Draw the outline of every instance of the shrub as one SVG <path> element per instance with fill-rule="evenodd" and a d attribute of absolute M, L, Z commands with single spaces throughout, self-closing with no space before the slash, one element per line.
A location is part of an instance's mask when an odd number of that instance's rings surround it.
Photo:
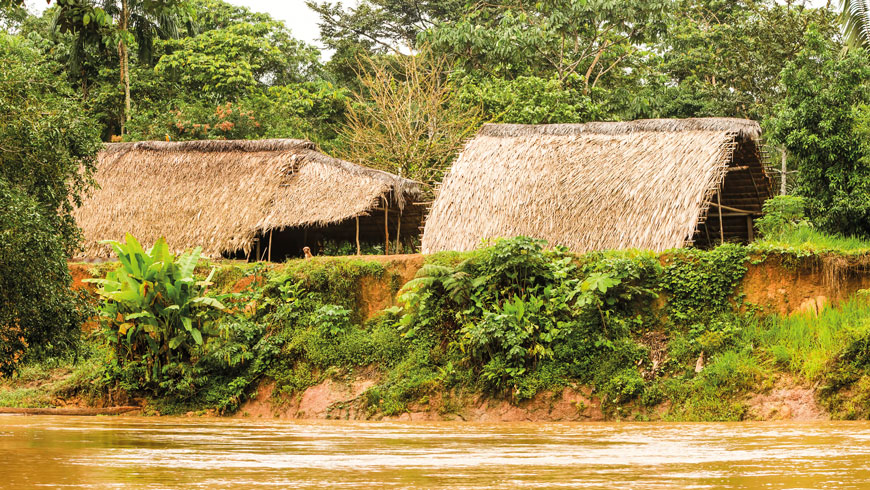
<path fill-rule="evenodd" d="M 800 196 L 780 195 L 766 201 L 763 206 L 763 210 L 764 216 L 755 222 L 759 231 L 764 238 L 780 235 L 784 232 L 800 227 L 809 227 L 810 224 L 806 216 L 806 200 Z"/>
<path fill-rule="evenodd" d="M 122 363 L 131 362 L 144 362 L 144 382 L 149 383 L 162 380 L 164 368 L 179 362 L 187 363 L 192 359 L 195 346 L 201 346 L 209 336 L 216 333 L 213 324 L 216 312 L 225 309 L 219 301 L 205 295 L 210 278 L 198 283 L 192 275 L 199 260 L 201 249 L 195 249 L 176 258 L 161 237 L 151 250 L 145 251 L 132 235 L 126 234 L 126 243 L 109 242 L 117 254 L 121 267 L 108 273 L 105 279 L 89 280 L 102 286 L 97 291 L 103 300 L 100 310 L 105 336 L 114 347 L 117 359 Z"/>

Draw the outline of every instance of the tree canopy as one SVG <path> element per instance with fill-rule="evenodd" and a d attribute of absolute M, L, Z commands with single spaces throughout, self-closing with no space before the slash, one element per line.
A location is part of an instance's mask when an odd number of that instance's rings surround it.
<path fill-rule="evenodd" d="M 100 146 L 98 130 L 77 100 L 32 43 L 21 37 L 0 33 L 0 62 L 5 67 L 0 73 L 0 164 L 0 374 L 11 373 L 29 345 L 31 351 L 48 350 L 63 343 L 78 332 L 81 310 L 70 288 L 71 278 L 66 262 L 78 246 L 80 233 L 70 213 L 90 185 L 94 158 Z"/>

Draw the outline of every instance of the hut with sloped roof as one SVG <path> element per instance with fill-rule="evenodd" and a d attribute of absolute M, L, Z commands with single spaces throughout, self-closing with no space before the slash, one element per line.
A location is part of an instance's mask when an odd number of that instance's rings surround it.
<path fill-rule="evenodd" d="M 771 196 L 771 185 L 763 164 L 760 126 L 754 121 L 724 118 L 693 119 L 548 125 L 487 124 L 466 146 L 443 181 L 426 222 L 422 242 L 423 253 L 474 249 L 486 240 L 499 237 L 530 236 L 580 252 L 610 249 L 646 249 L 658 251 L 692 245 L 706 246 L 727 241 L 749 242 L 754 239 L 753 219 L 760 214 L 763 202 Z"/>
<path fill-rule="evenodd" d="M 356 165 L 318 152 L 313 143 L 303 140 L 280 139 L 255 141 L 232 141 L 146 142 L 107 144 L 99 155 L 95 177 L 98 187 L 73 214 L 84 234 L 84 250 L 79 259 L 100 259 L 112 257 L 111 249 L 100 242 L 104 240 L 121 240 L 129 231 L 147 247 L 162 236 L 176 250 L 202 246 L 205 256 L 274 260 L 302 256 L 302 248 L 308 245 L 315 254 L 324 241 L 329 240 L 383 244 L 387 250 L 395 250 L 397 244 L 419 237 L 424 208 L 414 202 L 422 195 L 418 183 L 385 172 Z"/>

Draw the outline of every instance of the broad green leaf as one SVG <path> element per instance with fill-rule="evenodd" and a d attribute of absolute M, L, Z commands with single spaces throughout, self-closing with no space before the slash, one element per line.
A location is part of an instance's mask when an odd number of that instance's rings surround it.
<path fill-rule="evenodd" d="M 227 308 L 219 301 L 213 298 L 209 297 L 199 297 L 191 300 L 191 302 L 197 304 L 201 304 L 215 308 L 223 311 Z"/>
<path fill-rule="evenodd" d="M 195 341 L 197 345 L 202 345 L 203 342 L 203 338 L 201 333 L 198 329 L 194 328 L 189 331 L 190 332 Z"/>

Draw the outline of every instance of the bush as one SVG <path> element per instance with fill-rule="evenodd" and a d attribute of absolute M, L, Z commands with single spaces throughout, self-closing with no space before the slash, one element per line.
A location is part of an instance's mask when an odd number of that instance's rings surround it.
<path fill-rule="evenodd" d="M 105 279 L 89 280 L 102 286 L 97 291 L 103 300 L 100 311 L 106 339 L 114 346 L 116 358 L 122 366 L 126 363 L 141 363 L 144 367 L 142 383 L 145 387 L 172 377 L 172 372 L 182 370 L 193 359 L 195 347 L 202 346 L 208 337 L 216 333 L 213 324 L 216 312 L 225 309 L 219 301 L 205 295 L 211 277 L 198 283 L 192 275 L 199 260 L 201 249 L 195 249 L 176 258 L 161 237 L 151 250 L 145 251 L 132 235 L 126 234 L 126 244 L 110 242 L 117 255 L 122 267 L 109 272 Z"/>
<path fill-rule="evenodd" d="M 809 227 L 810 224 L 806 216 L 806 200 L 800 196 L 780 195 L 766 201 L 763 206 L 763 212 L 764 216 L 755 222 L 756 226 L 763 237 L 767 238 L 779 236 L 785 232 L 801 227 Z"/>
<path fill-rule="evenodd" d="M 79 245 L 80 234 L 71 213 L 90 186 L 95 157 L 100 148 L 99 131 L 67 86 L 66 80 L 57 75 L 58 68 L 42 56 L 36 46 L 22 37 L 0 33 L 0 113 L 0 251 L 0 376 L 12 374 L 19 362 L 29 356 L 52 355 L 75 344 L 79 336 L 79 326 L 86 312 L 70 287 L 72 282 L 67 263 Z"/>
<path fill-rule="evenodd" d="M 656 296 L 648 287 L 648 276 L 658 274 L 658 265 L 649 257 L 590 256 L 582 265 L 563 249 L 544 250 L 544 242 L 524 237 L 501 239 L 455 266 L 428 264 L 402 290 L 400 298 L 404 305 L 403 328 L 408 339 L 434 333 L 451 340 L 452 360 L 475 373 L 482 387 L 491 393 L 509 394 L 516 399 L 527 399 L 539 391 L 563 383 L 572 375 L 591 381 L 598 373 L 607 372 L 598 378 L 604 380 L 616 367 L 602 360 L 608 357 L 635 357 L 623 347 L 636 344 L 624 341 L 638 317 L 632 305 L 636 299 Z"/>

